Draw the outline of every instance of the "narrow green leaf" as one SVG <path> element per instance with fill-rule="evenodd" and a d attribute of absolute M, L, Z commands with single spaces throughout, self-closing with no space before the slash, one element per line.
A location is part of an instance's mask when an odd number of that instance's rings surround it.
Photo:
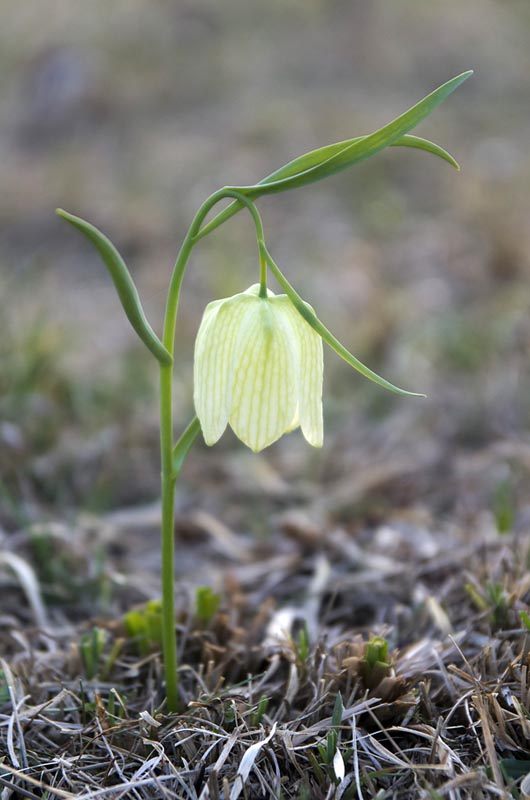
<path fill-rule="evenodd" d="M 411 392 L 397 387 L 371 370 L 345 348 L 323 324 L 302 299 L 283 274 L 264 245 L 262 245 L 262 252 L 272 272 L 298 311 L 309 324 L 334 351 L 353 368 L 365 377 L 382 387 L 398 395 L 414 397 L 426 397 L 421 393 Z"/>
<path fill-rule="evenodd" d="M 525 611 L 520 609 L 519 614 L 522 622 L 526 629 L 530 631 L 530 615 Z"/>
<path fill-rule="evenodd" d="M 459 165 L 452 155 L 440 146 L 426 139 L 408 134 L 406 134 L 389 146 L 396 147 L 408 147 L 423 150 L 441 158 L 459 170 Z M 348 147 L 353 143 L 367 137 L 359 137 L 352 139 L 326 146 L 300 157 L 261 181 L 259 185 L 266 183 L 285 171 L 282 177 L 287 177 L 291 174 L 296 175 L 296 166 L 298 161 L 310 155 L 315 155 L 315 164 L 319 163 L 316 155 L 327 151 L 329 156 L 340 152 Z M 244 207 L 242 203 L 236 200 L 220 212 L 208 223 L 202 228 L 195 238 L 199 239 L 210 233 L 237 213 Z"/>
<path fill-rule="evenodd" d="M 174 447 L 172 455 L 172 465 L 174 474 L 177 475 L 180 473 L 186 457 L 194 442 L 201 430 L 200 422 L 195 415 L 178 440 Z"/>
<path fill-rule="evenodd" d="M 470 71 L 452 79 L 436 89 L 407 111 L 386 125 L 371 134 L 356 140 L 343 149 L 330 155 L 319 163 L 314 164 L 315 152 L 307 154 L 307 167 L 299 162 L 299 170 L 293 175 L 268 181 L 264 184 L 246 187 L 232 187 L 248 196 L 258 197 L 264 194 L 296 188 L 329 176 L 373 155 L 396 141 L 415 127 L 425 118 L 464 81 L 471 75 Z M 302 156 L 300 162 L 304 160 Z"/>
<path fill-rule="evenodd" d="M 376 134 L 371 134 L 346 140 L 328 145 L 309 152 L 295 159 L 260 181 L 254 188 L 269 185 L 281 180 L 300 175 L 324 164 L 334 158 L 342 156 L 351 148 L 364 142 Z M 407 146 L 426 150 L 441 157 L 457 168 L 458 164 L 452 156 L 439 146 L 425 139 L 407 134 L 403 134 L 395 141 L 391 142 L 389 146 Z"/>
<path fill-rule="evenodd" d="M 516 780 L 527 775 L 530 771 L 530 760 L 526 759 L 505 758 L 499 762 L 502 771 L 508 780 Z"/>
<path fill-rule="evenodd" d="M 454 157 L 442 147 L 424 138 L 415 136 L 410 134 L 406 134 L 391 145 L 392 147 L 397 146 L 401 146 L 419 149 L 437 156 L 446 161 L 458 171 L 460 171 L 460 166 Z"/>
<path fill-rule="evenodd" d="M 332 724 L 336 729 L 341 725 L 344 708 L 341 694 L 340 690 L 337 694 L 334 706 L 332 717 Z"/>
<path fill-rule="evenodd" d="M 57 209 L 56 213 L 78 230 L 95 246 L 107 268 L 114 284 L 126 315 L 139 337 L 160 363 L 168 365 L 172 363 L 172 357 L 154 332 L 145 316 L 135 284 L 123 259 L 111 241 L 93 225 L 61 209 Z"/>
<path fill-rule="evenodd" d="M 388 146 L 406 146 L 424 150 L 440 157 L 459 170 L 458 162 L 440 146 L 421 138 L 406 134 L 427 116 L 450 94 L 473 73 L 468 71 L 445 83 L 403 114 L 382 128 L 369 135 L 354 138 L 322 147 L 298 157 L 269 175 L 257 184 L 245 187 L 230 187 L 254 199 L 264 194 L 296 188 L 329 176 L 373 155 Z M 202 238 L 230 218 L 243 207 L 236 200 L 202 228 L 196 238 Z"/>
<path fill-rule="evenodd" d="M 460 171 L 460 166 L 454 157 L 438 144 L 406 132 L 397 142 L 393 142 L 389 147 L 411 147 L 439 157 L 456 169 Z M 222 210 L 209 222 L 203 226 L 195 238 L 197 240 L 210 233 L 243 209 L 243 204 L 235 200 Z M 360 136 L 355 139 L 349 139 L 322 147 L 318 150 L 314 150 L 301 158 L 315 154 L 315 163 L 318 163 L 316 154 L 326 151 L 331 155 L 346 149 L 351 144 L 365 138 L 364 136 Z M 296 159 L 262 180 L 257 186 L 265 184 L 275 176 L 292 167 L 292 174 L 297 175 L 295 167 L 299 159 Z M 286 171 L 283 177 L 289 177 Z"/>

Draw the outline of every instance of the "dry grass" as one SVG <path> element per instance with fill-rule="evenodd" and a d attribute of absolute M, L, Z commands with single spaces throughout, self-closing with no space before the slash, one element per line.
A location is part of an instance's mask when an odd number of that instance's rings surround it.
<path fill-rule="evenodd" d="M 269 538 L 259 540 L 227 528 L 206 510 L 180 515 L 177 528 L 182 565 L 195 560 L 196 570 L 180 581 L 178 613 L 182 713 L 170 716 L 164 712 L 161 663 L 156 642 L 140 650 L 123 623 L 123 613 L 157 590 L 138 549 L 156 536 L 157 507 L 77 521 L 74 542 L 61 526 L 49 527 L 53 557 L 68 572 L 70 584 L 55 574 L 64 595 L 46 581 L 45 563 L 35 562 L 35 544 L 43 529 L 15 532 L 4 546 L 2 640 L 1 731 L 3 797 L 268 798 L 507 798 L 530 767 L 530 742 L 528 660 L 530 631 L 520 613 L 530 613 L 529 537 L 520 533 L 498 534 L 489 516 L 469 539 L 469 528 L 455 519 L 438 531 L 415 501 L 380 522 L 358 519 L 353 529 L 338 520 L 345 488 L 337 486 L 322 499 L 304 501 L 296 511 L 270 511 L 273 522 Z M 348 485 L 358 504 L 389 490 L 395 477 L 387 465 Z M 221 594 L 221 605 L 208 622 L 199 621 L 192 588 L 205 578 Z M 93 627 L 105 632 L 92 662 L 82 653 Z M 86 579 L 100 548 L 108 555 L 99 575 Z M 464 483 L 477 466 L 465 459 L 458 469 Z M 494 456 L 484 452 L 482 466 Z"/>

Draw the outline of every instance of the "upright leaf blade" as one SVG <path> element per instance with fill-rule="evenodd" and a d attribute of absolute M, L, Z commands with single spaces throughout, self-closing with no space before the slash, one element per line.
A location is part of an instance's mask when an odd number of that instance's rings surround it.
<path fill-rule="evenodd" d="M 253 198 L 264 194 L 296 188 L 329 176 L 373 155 L 396 141 L 411 130 L 425 118 L 450 94 L 473 73 L 468 71 L 452 79 L 436 89 L 407 111 L 386 125 L 367 136 L 352 141 L 346 148 L 330 155 L 318 164 L 313 165 L 314 153 L 307 154 L 308 164 L 306 170 L 300 162 L 300 171 L 293 175 L 277 178 L 266 183 L 247 187 L 232 187 Z M 304 156 L 299 161 L 303 162 Z"/>
<path fill-rule="evenodd" d="M 197 437 L 201 431 L 200 423 L 196 415 L 194 416 L 175 445 L 172 452 L 172 466 L 175 475 L 179 475 L 187 455 Z"/>
<path fill-rule="evenodd" d="M 144 313 L 137 290 L 124 260 L 110 240 L 92 224 L 61 209 L 57 209 L 56 213 L 78 230 L 95 246 L 107 268 L 115 286 L 123 308 L 127 317 L 139 337 L 160 363 L 168 365 L 172 363 L 172 357 L 152 329 Z"/>
<path fill-rule="evenodd" d="M 408 134 L 406 134 L 389 146 L 394 147 L 406 147 L 423 150 L 441 158 L 460 171 L 459 164 L 450 153 L 440 146 L 426 139 Z M 327 151 L 330 156 L 338 153 L 350 146 L 354 142 L 359 141 L 366 137 L 357 137 L 352 139 L 326 146 L 294 160 L 263 180 L 258 185 L 265 184 L 280 174 L 287 178 L 290 174 L 295 175 L 298 162 L 302 159 L 314 155 L 316 164 L 320 163 L 317 154 Z M 202 228 L 196 238 L 201 238 L 214 230 L 245 207 L 239 201 L 235 200 L 218 214 Z"/>
<path fill-rule="evenodd" d="M 366 159 L 395 142 L 415 127 L 437 107 L 462 83 L 471 75 L 471 70 L 455 77 L 440 86 L 398 117 L 369 135 L 352 141 L 349 146 L 325 158 L 321 163 L 308 167 L 293 175 L 269 181 L 265 184 L 238 188 L 242 193 L 257 197 L 263 194 L 291 189 L 321 180 Z M 314 155 L 308 153 L 309 162 L 313 161 Z"/>
<path fill-rule="evenodd" d="M 459 86 L 472 75 L 472 71 L 467 71 L 443 84 L 406 112 L 373 133 L 366 136 L 357 137 L 316 149 L 294 159 L 254 185 L 237 187 L 229 187 L 254 199 L 266 194 L 284 191 L 302 186 L 322 179 L 351 166 L 371 156 L 388 146 L 406 146 L 424 150 L 440 157 L 458 169 L 458 165 L 454 158 L 441 147 L 422 138 L 407 134 L 411 130 L 428 115 Z M 235 201 L 217 215 L 201 229 L 196 238 L 202 238 L 241 210 L 242 205 Z"/>

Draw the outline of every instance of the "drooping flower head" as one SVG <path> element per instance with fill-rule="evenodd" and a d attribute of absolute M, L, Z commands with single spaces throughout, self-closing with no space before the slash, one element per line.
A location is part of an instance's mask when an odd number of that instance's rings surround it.
<path fill-rule="evenodd" d="M 259 283 L 242 293 L 212 302 L 206 307 L 196 340 L 194 366 L 194 403 L 206 443 L 211 446 L 217 442 L 229 424 L 238 438 L 257 453 L 299 425 L 308 443 L 318 448 L 323 444 L 322 400 L 323 360 L 322 339 L 303 318 L 287 295 L 276 295 L 269 290 L 266 297 L 261 297 Z"/>

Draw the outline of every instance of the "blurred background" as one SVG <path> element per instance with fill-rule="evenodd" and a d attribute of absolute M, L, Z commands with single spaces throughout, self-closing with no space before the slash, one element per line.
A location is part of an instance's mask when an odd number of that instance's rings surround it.
<path fill-rule="evenodd" d="M 308 149 L 377 129 L 454 75 L 472 67 L 476 74 L 416 130 L 447 148 L 462 165 L 461 173 L 425 153 L 393 148 L 322 184 L 260 201 L 269 248 L 294 285 L 339 338 L 360 358 L 396 384 L 429 394 L 428 401 L 397 398 L 366 382 L 329 351 L 325 354 L 325 448 L 314 452 L 295 432 L 255 458 L 228 432 L 213 452 L 200 445 L 186 467 L 178 508 L 205 507 L 237 527 L 243 524 L 234 499 L 253 497 L 245 524 L 261 532 L 271 525 L 258 498 L 271 497 L 285 507 L 336 488 L 333 505 L 324 512 L 338 519 L 384 515 L 414 505 L 432 518 L 471 519 L 516 507 L 514 526 L 529 518 L 525 488 L 530 467 L 529 411 L 530 301 L 529 198 L 530 6 L 527 0 L 444 2 L 357 0 L 181 1 L 93 0 L 89 3 L 27 0 L 19 4 L 0 2 L 0 523 L 7 530 L 48 515 L 63 518 L 79 509 L 95 512 L 154 501 L 158 492 L 156 365 L 129 328 L 107 274 L 90 245 L 52 213 L 58 205 L 93 222 L 113 240 L 128 261 L 153 328 L 160 330 L 168 281 L 178 248 L 193 214 L 206 196 L 226 183 L 252 183 Z M 249 219 L 241 214 L 198 246 L 185 279 L 178 329 L 177 420 L 184 426 L 192 413 L 192 343 L 206 302 L 244 289 L 257 279 L 257 252 Z"/>

